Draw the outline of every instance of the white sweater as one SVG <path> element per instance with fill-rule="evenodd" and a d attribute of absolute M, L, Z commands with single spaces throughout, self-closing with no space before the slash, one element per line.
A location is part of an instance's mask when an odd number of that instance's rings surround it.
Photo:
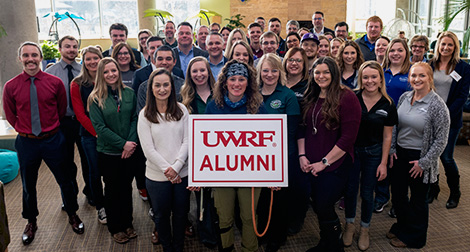
<path fill-rule="evenodd" d="M 183 110 L 184 116 L 178 121 L 167 121 L 163 118 L 159 118 L 159 123 L 151 123 L 144 115 L 144 108 L 140 111 L 138 120 L 137 131 L 143 151 L 147 159 L 146 164 L 146 177 L 151 180 L 156 181 L 168 181 L 164 174 L 167 168 L 172 167 L 182 178 L 188 175 L 187 161 L 188 153 L 188 120 L 189 112 L 183 104 L 178 103 L 179 107 Z"/>

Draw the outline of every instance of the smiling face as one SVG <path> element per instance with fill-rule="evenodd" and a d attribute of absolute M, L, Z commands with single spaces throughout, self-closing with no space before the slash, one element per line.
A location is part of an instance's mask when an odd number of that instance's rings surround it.
<path fill-rule="evenodd" d="M 380 92 L 379 91 L 379 89 L 381 85 L 382 80 L 379 71 L 370 67 L 367 67 L 363 70 L 362 75 L 362 88 L 363 88 L 365 92 L 374 93 Z"/>
<path fill-rule="evenodd" d="M 267 37 L 265 36 L 262 43 L 261 48 L 263 50 L 264 54 L 270 53 L 274 53 L 275 54 L 278 47 L 278 45 L 277 41 L 275 37 Z"/>
<path fill-rule="evenodd" d="M 226 29 L 224 29 L 221 34 L 225 42 L 227 41 L 230 34 L 230 31 Z"/>
<path fill-rule="evenodd" d="M 151 57 L 152 63 L 154 63 L 155 65 L 154 58 L 154 54 L 157 49 L 163 45 L 162 41 L 158 40 L 156 41 L 151 41 L 148 43 L 148 47 L 147 49 L 148 53 Z"/>
<path fill-rule="evenodd" d="M 385 56 L 386 50 L 388 46 L 389 42 L 385 39 L 384 38 L 380 38 L 376 41 L 375 50 L 376 56 Z"/>
<path fill-rule="evenodd" d="M 204 27 L 200 27 L 197 34 L 197 39 L 198 45 L 205 45 L 206 43 L 206 39 L 209 33 L 209 32 L 208 28 L 203 26 Z"/>
<path fill-rule="evenodd" d="M 88 69 L 89 72 L 96 72 L 97 70 L 99 61 L 101 60 L 97 54 L 91 52 L 87 52 L 84 56 L 84 60 L 83 62 L 86 69 Z"/>
<path fill-rule="evenodd" d="M 314 69 L 314 79 L 315 81 L 319 86 L 322 90 L 327 90 L 328 87 L 331 83 L 331 79 L 332 79 L 330 71 L 327 64 L 318 64 Z"/>
<path fill-rule="evenodd" d="M 289 24 L 291 25 L 288 25 L 286 32 L 287 34 L 291 32 L 297 32 L 298 30 L 297 26 L 293 24 Z"/>
<path fill-rule="evenodd" d="M 340 46 L 341 46 L 341 42 L 336 40 L 332 40 L 334 41 L 331 41 L 330 46 L 331 44 L 331 53 L 332 57 L 336 57 L 337 54 Z"/>
<path fill-rule="evenodd" d="M 279 79 L 280 73 L 279 69 L 275 68 L 273 68 L 271 64 L 267 61 L 266 61 L 262 64 L 261 69 L 261 79 L 263 83 L 263 86 L 273 86 L 277 85 Z"/>
<path fill-rule="evenodd" d="M 291 56 L 291 57 L 287 59 L 286 67 L 287 71 L 290 76 L 302 74 L 303 73 L 304 65 L 304 64 L 302 56 L 300 52 L 296 52 L 296 53 Z"/>
<path fill-rule="evenodd" d="M 306 54 L 309 59 L 312 59 L 316 57 L 318 49 L 318 46 L 316 42 L 312 40 L 306 40 L 302 42 L 301 47 L 302 48 L 304 49 Z"/>
<path fill-rule="evenodd" d="M 335 35 L 336 37 L 343 38 L 345 40 L 346 40 L 348 35 L 347 28 L 346 26 L 337 26 L 335 30 Z"/>
<path fill-rule="evenodd" d="M 425 50 L 425 43 L 421 41 L 415 41 L 411 46 L 411 48 L 413 56 L 415 56 L 419 58 L 424 58 Z"/>
<path fill-rule="evenodd" d="M 112 30 L 111 30 L 110 34 L 113 46 L 113 47 L 117 45 L 118 43 L 123 42 L 125 43 L 127 40 L 127 36 L 125 30 L 118 30 L 114 29 Z"/>
<path fill-rule="evenodd" d="M 117 67 L 114 62 L 109 62 L 111 63 L 106 64 L 103 72 L 104 76 L 103 76 L 105 81 L 109 86 L 113 86 L 117 85 L 117 82 L 119 78 L 119 72 Z"/>
<path fill-rule="evenodd" d="M 239 75 L 234 75 L 236 76 L 232 76 L 227 79 L 227 84 L 226 84 L 228 92 L 228 97 L 232 102 L 236 102 L 240 100 L 243 96 L 246 90 L 248 83 L 248 81 L 246 77 Z"/>
<path fill-rule="evenodd" d="M 249 62 L 249 55 L 247 50 L 243 45 L 239 44 L 233 48 L 233 57 L 231 58 L 247 63 Z"/>
<path fill-rule="evenodd" d="M 455 45 L 453 40 L 449 37 L 442 37 L 442 38 L 439 45 L 439 52 L 441 56 L 446 57 L 452 57 L 453 54 L 455 49 Z"/>
<path fill-rule="evenodd" d="M 179 45 L 186 47 L 191 46 L 193 41 L 192 32 L 192 28 L 186 25 L 181 25 L 178 30 L 177 36 L 178 44 Z"/>
<path fill-rule="evenodd" d="M 149 37 L 149 34 L 145 33 L 147 32 L 143 32 L 139 35 L 138 40 L 139 38 L 139 43 L 141 47 L 142 48 L 146 49 L 146 42 Z"/>
<path fill-rule="evenodd" d="M 406 59 L 406 50 L 401 43 L 394 43 L 391 47 L 388 55 L 390 62 L 391 65 L 395 65 L 395 66 L 399 65 L 401 66 L 404 62 Z"/>
<path fill-rule="evenodd" d="M 286 40 L 287 48 L 289 49 L 295 47 L 300 47 L 300 42 L 298 38 L 294 35 L 292 35 L 286 38 Z"/>
<path fill-rule="evenodd" d="M 243 39 L 242 36 L 243 35 L 239 32 L 235 32 L 232 37 L 232 41 L 231 39 L 232 44 L 235 42 Z"/>
<path fill-rule="evenodd" d="M 222 56 L 223 48 L 223 40 L 219 35 L 213 34 L 214 35 L 210 35 L 207 41 L 206 48 L 208 53 L 211 58 L 218 58 Z"/>
<path fill-rule="evenodd" d="M 249 33 L 250 41 L 254 43 L 259 43 L 260 36 L 262 35 L 262 31 L 260 27 L 257 27 L 255 26 L 249 29 Z"/>
<path fill-rule="evenodd" d="M 192 80 L 195 85 L 198 86 L 208 85 L 209 73 L 206 65 L 204 61 L 196 61 L 192 66 L 190 71 L 191 77 Z"/>
<path fill-rule="evenodd" d="M 314 14 L 314 16 L 312 18 L 312 23 L 316 29 L 318 27 L 319 29 L 323 28 L 324 19 L 322 15 L 320 14 Z"/>
<path fill-rule="evenodd" d="M 327 39 L 321 39 L 320 42 L 318 50 L 318 57 L 322 57 L 330 55 L 329 54 L 329 40 Z"/>
<path fill-rule="evenodd" d="M 61 57 L 67 61 L 71 62 L 74 61 L 78 54 L 78 43 L 76 40 L 72 40 L 67 39 L 63 40 L 60 48 L 59 49 L 60 54 L 61 52 Z"/>
<path fill-rule="evenodd" d="M 356 49 L 352 46 L 346 46 L 343 52 L 342 58 L 345 65 L 353 65 L 355 62 L 357 58 L 357 54 Z"/>
<path fill-rule="evenodd" d="M 382 26 L 381 28 L 380 22 L 369 22 L 367 25 L 366 29 L 368 38 L 371 41 L 375 41 L 380 35 L 382 31 Z"/>
<path fill-rule="evenodd" d="M 40 63 L 42 60 L 39 49 L 35 46 L 31 45 L 26 45 L 22 47 L 19 59 L 22 63 L 23 67 L 23 70 L 29 74 L 30 76 L 34 76 L 36 73 L 40 71 Z"/>
<path fill-rule="evenodd" d="M 124 66 L 129 64 L 131 60 L 130 52 L 129 51 L 126 47 L 122 47 L 120 51 L 117 54 L 117 58 L 118 64 Z"/>
<path fill-rule="evenodd" d="M 411 68 L 409 76 L 409 80 L 412 87 L 415 91 L 427 91 L 431 89 L 431 78 L 425 68 L 421 66 L 415 66 Z"/>
<path fill-rule="evenodd" d="M 161 50 L 157 52 L 156 59 L 156 66 L 157 68 L 161 67 L 166 69 L 171 73 L 172 70 L 176 62 L 171 51 L 163 51 Z"/>
<path fill-rule="evenodd" d="M 171 23 L 167 22 L 165 26 L 165 35 L 167 39 L 172 39 L 174 37 L 175 31 L 175 27 L 173 23 Z"/>
<path fill-rule="evenodd" d="M 152 83 L 152 90 L 154 97 L 155 95 L 156 102 L 168 102 L 171 92 L 171 83 L 170 76 L 166 75 L 168 74 L 163 74 L 165 73 L 154 76 Z"/>

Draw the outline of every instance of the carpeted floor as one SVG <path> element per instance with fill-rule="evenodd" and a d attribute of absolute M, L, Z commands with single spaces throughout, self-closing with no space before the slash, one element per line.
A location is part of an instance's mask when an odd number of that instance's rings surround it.
<path fill-rule="evenodd" d="M 39 178 L 37 187 L 40 213 L 38 220 L 38 229 L 35 240 L 28 246 L 23 246 L 21 242 L 21 235 L 27 221 L 21 218 L 22 192 L 21 180 L 19 176 L 14 180 L 5 186 L 5 194 L 11 237 L 10 251 L 162 251 L 161 245 L 152 245 L 150 241 L 150 235 L 154 225 L 148 216 L 148 203 L 142 201 L 138 196 L 137 190 L 134 190 L 134 226 L 140 236 L 124 245 L 117 244 L 113 241 L 105 226 L 98 223 L 96 210 L 87 204 L 85 196 L 80 193 L 79 198 L 80 209 L 78 213 L 85 224 L 86 230 L 83 235 L 75 234 L 68 223 L 66 213 L 61 210 L 61 199 L 58 186 L 48 168 L 43 164 L 39 172 Z M 462 197 L 458 208 L 449 210 L 444 207 L 450 191 L 445 183 L 445 176 L 441 175 L 441 192 L 437 201 L 430 205 L 430 215 L 427 245 L 422 249 L 394 249 L 384 235 L 395 221 L 387 215 L 389 207 L 379 214 L 374 213 L 370 233 L 371 246 L 368 251 L 470 251 L 470 146 L 457 146 L 455 153 L 457 163 L 461 173 L 461 185 Z M 280 251 L 303 251 L 315 245 L 319 239 L 319 230 L 315 215 L 310 208 L 302 231 L 298 234 L 290 237 Z M 186 238 L 185 245 L 185 251 L 212 251 L 207 249 L 195 238 Z M 348 251 L 358 251 L 356 239 L 351 247 L 344 249 Z M 240 252 L 239 239 L 239 233 L 236 237 L 236 249 Z M 337 210 L 342 219 L 344 219 L 343 211 Z M 79 183 L 83 188 L 83 182 L 80 177 Z M 359 230 L 359 221 L 355 221 Z M 445 173 L 441 167 L 441 174 Z M 356 215 L 360 216 L 359 209 Z M 265 251 L 261 247 L 259 251 Z"/>

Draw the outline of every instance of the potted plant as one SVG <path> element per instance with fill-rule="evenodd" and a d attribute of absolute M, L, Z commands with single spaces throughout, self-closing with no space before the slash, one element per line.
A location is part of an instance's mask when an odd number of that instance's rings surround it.
<path fill-rule="evenodd" d="M 55 63 L 58 58 L 60 58 L 60 54 L 58 49 L 58 45 L 57 44 L 50 41 L 44 41 L 41 45 L 41 47 L 43 55 L 43 60 L 42 62 L 43 68 L 44 71 L 46 67 L 49 63 Z"/>
<path fill-rule="evenodd" d="M 460 13 L 468 13 L 470 10 L 470 0 L 449 0 L 447 5 L 446 6 L 446 11 L 444 17 L 444 31 L 447 31 L 454 20 Z M 468 27 L 464 32 L 462 48 L 464 56 L 466 56 L 469 48 L 470 32 L 470 27 Z"/>
<path fill-rule="evenodd" d="M 238 15 L 231 16 L 231 18 L 230 19 L 226 18 L 225 20 L 229 21 L 229 22 L 226 26 L 231 29 L 240 28 L 245 28 L 245 25 L 241 22 L 245 16 L 244 16 L 240 14 L 236 14 Z"/>

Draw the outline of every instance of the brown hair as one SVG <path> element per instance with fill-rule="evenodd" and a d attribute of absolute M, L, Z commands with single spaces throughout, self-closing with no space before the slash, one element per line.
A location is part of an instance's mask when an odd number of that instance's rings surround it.
<path fill-rule="evenodd" d="M 191 77 L 191 73 L 192 67 L 195 63 L 200 62 L 204 62 L 208 73 L 208 81 L 207 81 L 211 91 L 213 90 L 215 81 L 209 63 L 207 59 L 201 56 L 197 56 L 197 57 L 192 58 L 187 68 L 185 81 L 180 91 L 180 93 L 182 97 L 182 102 L 187 108 L 190 113 L 193 113 L 191 105 L 196 95 L 196 85 L 194 82 Z"/>
<path fill-rule="evenodd" d="M 302 77 L 301 81 L 308 80 L 309 76 L 308 62 L 308 58 L 306 54 L 304 49 L 302 48 L 292 47 L 294 48 L 289 49 L 285 55 L 283 61 L 283 68 L 285 72 L 287 77 L 289 76 L 289 73 L 287 69 L 287 63 L 288 59 L 298 52 L 301 54 L 303 62 L 302 63 L 303 67 L 302 74 L 303 77 Z"/>
<path fill-rule="evenodd" d="M 247 68 L 248 72 L 248 84 L 245 93 L 247 100 L 246 106 L 247 108 L 247 113 L 252 114 L 257 114 L 261 105 L 263 101 L 263 97 L 259 91 L 259 87 L 256 78 L 256 70 L 251 66 L 246 63 L 235 60 L 230 60 L 222 69 L 215 84 L 213 97 L 216 105 L 223 108 L 224 106 L 224 97 L 228 92 L 226 84 L 227 82 L 227 78 L 228 70 L 231 65 L 235 63 L 243 64 Z"/>
<path fill-rule="evenodd" d="M 327 90 L 326 97 L 321 109 L 323 118 L 322 123 L 325 123 L 326 128 L 329 130 L 336 130 L 339 126 L 340 119 L 338 109 L 344 88 L 341 84 L 340 79 L 340 73 L 339 68 L 336 62 L 333 58 L 326 56 L 328 57 L 321 57 L 314 62 L 312 69 L 313 69 L 313 73 L 310 77 L 308 83 L 302 103 L 302 113 L 303 119 L 302 123 L 306 126 L 306 120 L 308 111 L 319 98 L 321 90 L 320 86 L 316 82 L 314 77 L 315 69 L 318 65 L 323 64 L 327 65 L 331 75 L 331 83 L 328 85 Z"/>
<path fill-rule="evenodd" d="M 178 121 L 182 118 L 183 114 L 182 109 L 178 105 L 175 88 L 174 81 L 170 73 L 164 68 L 158 68 L 152 72 L 149 78 L 148 82 L 147 91 L 146 104 L 144 108 L 144 115 L 150 122 L 159 124 L 159 118 L 162 118 L 167 121 Z M 167 108 L 165 112 L 164 117 L 157 108 L 156 99 L 153 93 L 153 81 L 155 77 L 164 74 L 168 76 L 170 80 L 171 86 L 171 92 L 167 102 Z"/>
<path fill-rule="evenodd" d="M 81 52 L 83 63 L 80 74 L 75 78 L 72 81 L 76 83 L 80 86 L 85 86 L 87 87 L 91 85 L 96 81 L 92 78 L 87 67 L 86 68 L 85 59 L 87 53 L 91 53 L 95 54 L 101 59 L 103 58 L 102 54 L 100 50 L 94 46 L 89 46 L 85 48 L 84 48 Z"/>
<path fill-rule="evenodd" d="M 389 57 L 390 51 L 393 45 L 397 43 L 401 44 L 403 46 L 406 53 L 402 66 L 399 73 L 403 74 L 408 73 L 411 66 L 410 57 L 410 52 L 405 40 L 398 38 L 391 40 L 386 50 L 385 57 L 383 65 L 383 68 L 386 69 L 390 68 L 391 63 Z"/>
<path fill-rule="evenodd" d="M 413 44 L 413 43 L 418 42 L 423 42 L 425 47 L 425 52 L 429 50 L 429 40 L 426 36 L 422 35 L 415 35 L 415 37 L 414 35 L 410 41 L 410 49 Z"/>
<path fill-rule="evenodd" d="M 370 68 L 379 72 L 379 74 L 381 81 L 380 85 L 379 90 L 384 97 L 388 100 L 391 105 L 392 101 L 390 97 L 387 93 L 386 90 L 384 72 L 382 67 L 377 61 L 373 60 L 369 61 L 367 61 L 362 64 L 359 69 L 358 76 L 357 85 L 358 83 L 357 89 L 361 90 L 365 89 L 362 82 L 363 72 L 366 68 Z"/>
<path fill-rule="evenodd" d="M 136 63 L 135 56 L 132 49 L 129 44 L 128 44 L 124 42 L 120 42 L 113 48 L 112 57 L 112 58 L 118 61 L 118 54 L 123 47 L 127 48 L 129 55 L 131 59 L 129 64 L 130 68 L 130 70 L 134 71 L 140 68 L 140 66 Z"/>
<path fill-rule="evenodd" d="M 351 40 L 347 40 L 349 41 L 346 41 L 339 47 L 336 59 L 337 62 L 341 72 L 345 71 L 345 66 L 343 58 L 343 53 L 347 46 L 350 46 L 354 48 L 356 52 L 357 58 L 356 56 L 356 61 L 354 62 L 353 67 L 354 70 L 358 70 L 364 61 L 364 58 L 359 46 L 357 43 Z"/>
<path fill-rule="evenodd" d="M 229 60 L 233 59 L 233 56 L 234 50 L 237 45 L 241 45 L 246 48 L 247 51 L 249 56 L 248 63 L 248 64 L 253 65 L 254 63 L 254 59 L 253 55 L 254 55 L 252 50 L 248 43 L 242 40 L 238 40 L 240 41 L 236 41 L 229 50 L 228 53 L 228 58 Z"/>

